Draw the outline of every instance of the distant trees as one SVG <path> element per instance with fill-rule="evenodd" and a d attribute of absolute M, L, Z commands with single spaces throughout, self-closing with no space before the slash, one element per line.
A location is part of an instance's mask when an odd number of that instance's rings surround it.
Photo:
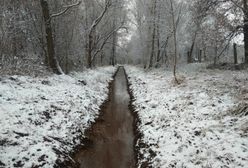
<path fill-rule="evenodd" d="M 32 36 L 30 31 L 26 31 L 30 28 L 30 24 L 27 20 L 31 19 L 29 15 L 27 15 L 28 11 L 27 4 L 26 2 L 23 3 L 19 1 L 13 1 L 15 0 L 6 1 L 6 0 L 0 2 L 0 36 L 1 40 L 0 45 L 0 68 L 4 66 L 8 67 L 12 66 L 14 70 L 20 63 L 18 59 L 19 58 L 24 59 L 24 62 L 26 62 L 28 58 L 25 58 L 25 51 L 26 53 L 29 49 L 33 46 L 29 44 L 29 41 Z"/>
<path fill-rule="evenodd" d="M 216 22 L 212 25 L 215 25 L 215 29 L 212 29 L 212 32 L 209 32 L 209 35 L 214 34 L 212 35 L 216 37 L 215 42 L 212 43 L 216 46 L 215 53 L 214 62 L 216 63 L 218 58 L 227 48 L 227 47 L 232 40 L 238 35 L 242 33 L 244 36 L 244 63 L 248 63 L 247 60 L 248 56 L 247 52 L 248 48 L 248 42 L 247 37 L 248 37 L 246 19 L 247 18 L 246 14 L 248 10 L 247 5 L 247 1 L 245 0 L 228 0 L 222 1 L 214 0 L 206 1 L 200 0 L 196 0 L 195 2 L 196 6 L 194 7 L 202 9 L 201 10 L 201 14 L 203 14 L 205 19 L 208 17 L 215 18 Z M 223 48 L 218 55 L 217 51 L 219 46 L 219 44 L 227 44 L 228 45 L 222 46 Z M 220 43 L 218 44 L 217 40 Z"/>
<path fill-rule="evenodd" d="M 217 63 L 228 58 L 233 61 L 233 51 L 229 52 L 233 43 L 235 38 L 240 35 L 244 35 L 244 57 L 243 62 L 248 64 L 248 7 L 247 0 L 193 0 L 189 1 L 171 0 L 136 0 L 132 1 L 124 0 L 69 0 L 65 1 L 55 0 L 41 0 L 37 1 L 27 0 L 22 2 L 14 0 L 0 0 L 0 70 L 9 69 L 17 71 L 37 69 L 45 64 L 54 72 L 59 74 L 63 72 L 67 73 L 72 70 L 82 69 L 85 67 L 91 68 L 98 65 L 115 65 L 118 57 L 122 54 L 121 59 L 143 64 L 145 68 L 159 67 L 163 65 L 171 66 L 176 70 L 177 64 L 207 61 Z M 129 28 L 135 31 L 130 35 L 126 35 Z M 236 48 L 238 53 L 240 53 L 240 42 Z"/>
<path fill-rule="evenodd" d="M 136 20 L 137 24 L 136 25 L 137 30 L 137 34 L 139 38 L 140 47 L 142 48 L 139 50 L 143 52 L 138 53 L 143 61 L 144 67 L 149 68 L 155 66 L 153 65 L 158 66 L 159 62 L 162 60 L 160 50 L 161 46 L 160 35 L 161 31 L 160 26 L 160 23 L 157 21 L 160 20 L 160 16 L 161 12 L 159 4 L 159 0 L 149 1 L 136 0 L 135 5 L 136 7 L 134 12 L 134 16 Z"/>
<path fill-rule="evenodd" d="M 198 10 L 198 12 L 194 12 L 194 15 L 199 17 L 194 18 L 196 22 L 203 22 L 199 25 L 202 26 L 202 32 L 206 38 L 204 43 L 211 46 L 214 48 L 214 63 L 216 63 L 221 55 L 227 50 L 229 45 L 236 36 L 243 34 L 244 38 L 244 63 L 248 63 L 248 28 L 247 21 L 248 15 L 247 0 L 223 0 L 225 1 L 211 0 L 207 1 L 201 0 L 195 0 L 193 7 L 195 11 Z M 211 23 L 207 24 L 207 21 Z"/>
<path fill-rule="evenodd" d="M 156 67 L 162 64 L 166 64 L 173 67 L 175 64 L 176 57 L 178 63 L 189 62 L 187 63 L 207 61 L 217 63 L 222 60 L 228 60 L 233 62 L 233 52 L 229 52 L 230 47 L 236 37 L 242 34 L 244 35 L 244 62 L 247 62 L 247 43 L 248 39 L 247 26 L 248 28 L 247 19 L 247 0 L 226 0 L 222 1 L 216 0 L 194 0 L 190 1 L 168 0 L 161 0 L 147 1 L 135 0 L 135 5 L 133 15 L 136 21 L 134 25 L 136 26 L 137 30 L 133 38 L 134 43 L 137 43 L 137 38 L 139 45 L 132 43 L 132 39 L 130 45 L 138 47 L 131 49 L 137 51 L 130 51 L 130 53 L 135 53 L 137 56 L 133 59 L 141 60 L 145 68 Z M 177 44 L 177 54 L 175 54 L 175 41 Z M 171 4 L 173 4 L 174 12 L 171 11 Z M 174 31 L 174 25 L 176 26 L 176 31 Z M 175 17 L 171 17 L 173 12 Z M 176 33 L 176 38 L 174 37 L 174 33 Z M 231 59 L 227 59 L 228 56 Z"/>
<path fill-rule="evenodd" d="M 149 68 L 154 67 L 158 67 L 164 63 L 172 65 L 176 72 L 177 57 L 179 56 L 178 51 L 178 44 L 180 44 L 178 38 L 178 32 L 184 28 L 180 27 L 180 19 L 182 19 L 182 9 L 186 6 L 185 3 L 175 0 L 162 0 L 146 1 L 136 0 L 136 6 L 134 16 L 136 20 L 137 34 L 140 39 L 140 46 L 145 48 L 137 50 L 145 52 L 138 53 L 139 57 L 142 57 L 144 67 Z"/>

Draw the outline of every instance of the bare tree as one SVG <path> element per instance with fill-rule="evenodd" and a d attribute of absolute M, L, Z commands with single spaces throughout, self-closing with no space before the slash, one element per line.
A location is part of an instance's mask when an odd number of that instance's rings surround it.
<path fill-rule="evenodd" d="M 247 0 L 243 0 L 243 4 L 244 20 L 244 25 L 243 29 L 244 37 L 244 42 L 245 58 L 245 63 L 248 64 L 248 6 L 247 2 L 248 2 Z"/>
<path fill-rule="evenodd" d="M 110 0 L 107 0 L 105 3 L 104 9 L 103 10 L 99 16 L 95 19 L 90 27 L 88 36 L 87 53 L 87 66 L 88 68 L 92 68 L 92 60 L 93 62 L 92 55 L 94 39 L 94 34 L 96 30 L 96 28 L 98 25 L 100 23 L 107 12 L 111 5 L 111 4 Z"/>
<path fill-rule="evenodd" d="M 47 63 L 54 73 L 59 74 L 63 74 L 63 72 L 56 57 L 55 52 L 54 40 L 52 28 L 51 21 L 52 18 L 60 16 L 64 14 L 71 8 L 75 6 L 78 6 L 81 2 L 71 5 L 65 7 L 65 9 L 55 14 L 50 14 L 48 3 L 46 0 L 40 0 L 41 8 L 42 6 L 42 11 L 44 19 L 45 28 L 46 34 L 47 55 Z"/>
<path fill-rule="evenodd" d="M 173 5 L 173 1 L 171 0 L 170 1 L 171 12 L 172 22 L 173 31 L 174 45 L 174 61 L 173 72 L 174 78 L 177 84 L 179 84 L 179 82 L 176 76 L 177 60 L 177 31 L 175 17 L 175 13 Z"/>
<path fill-rule="evenodd" d="M 156 32 L 156 16 L 157 4 L 157 0 L 154 0 L 152 5 L 151 14 L 153 15 L 152 28 L 152 32 L 151 47 L 151 53 L 150 55 L 148 68 L 154 67 L 153 66 L 153 61 L 155 53 L 155 48 Z"/>

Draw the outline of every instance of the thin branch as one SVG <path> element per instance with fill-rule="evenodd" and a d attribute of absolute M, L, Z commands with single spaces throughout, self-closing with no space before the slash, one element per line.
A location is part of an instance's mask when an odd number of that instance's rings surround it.
<path fill-rule="evenodd" d="M 181 18 L 182 10 L 182 4 L 181 2 L 179 9 L 178 16 L 176 22 L 176 30 L 178 26 Z"/>
<path fill-rule="evenodd" d="M 112 42 L 106 42 L 106 44 L 110 44 L 114 45 L 118 47 L 127 53 L 128 53 L 127 49 L 123 48 L 123 47 L 117 44 L 115 44 Z"/>
<path fill-rule="evenodd" d="M 237 34 L 237 32 L 240 27 L 237 27 L 237 28 L 228 34 L 226 38 L 227 39 L 227 43 L 223 49 L 219 54 L 217 57 L 218 58 L 223 54 L 229 45 L 231 41 Z"/>
<path fill-rule="evenodd" d="M 69 5 L 64 7 L 65 9 L 60 12 L 53 14 L 51 14 L 50 19 L 55 18 L 53 17 L 57 17 L 64 14 L 70 9 L 81 4 L 83 2 L 81 1 L 78 2 L 74 4 Z"/>
<path fill-rule="evenodd" d="M 235 1 L 234 0 L 230 0 L 235 6 L 239 8 L 243 11 L 244 11 L 244 8 Z"/>
<path fill-rule="evenodd" d="M 94 54 L 91 60 L 92 62 L 94 60 L 96 56 L 103 48 L 107 41 L 113 34 L 114 33 L 123 28 L 127 29 L 126 28 L 125 26 L 124 28 L 122 23 L 121 25 L 109 33 L 104 40 L 100 47 Z"/>
<path fill-rule="evenodd" d="M 108 9 L 111 5 L 110 1 L 108 0 L 105 5 L 104 9 L 101 14 L 100 14 L 98 18 L 96 18 L 90 28 L 90 33 L 88 34 L 91 34 L 96 26 L 99 24 L 104 16 Z"/>

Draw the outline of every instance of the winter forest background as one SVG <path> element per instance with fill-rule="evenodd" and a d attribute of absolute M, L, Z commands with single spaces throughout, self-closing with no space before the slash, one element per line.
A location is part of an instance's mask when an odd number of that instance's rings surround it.
<path fill-rule="evenodd" d="M 67 73 L 71 71 L 94 67 L 95 66 L 133 63 L 134 64 L 141 64 L 146 68 L 165 66 L 173 66 L 175 63 L 182 64 L 194 62 L 207 62 L 216 64 L 221 63 L 241 63 L 248 62 L 247 52 L 245 55 L 244 44 L 247 51 L 248 45 L 248 40 L 247 36 L 248 32 L 247 17 L 248 13 L 246 0 L 190 0 L 185 1 L 177 0 L 86 0 L 79 1 L 73 0 L 27 0 L 23 1 L 19 0 L 0 0 L 0 18 L 1 22 L 0 27 L 0 63 L 1 73 L 5 72 L 10 73 L 28 73 L 41 72 L 44 68 L 48 67 L 56 73 Z M 237 58 L 233 57 L 237 54 Z"/>
<path fill-rule="evenodd" d="M 0 0 L 0 168 L 11 168 L 15 167 L 34 168 L 88 167 L 93 168 L 129 167 L 180 168 L 215 168 L 224 167 L 247 168 L 248 162 L 248 0 Z"/>

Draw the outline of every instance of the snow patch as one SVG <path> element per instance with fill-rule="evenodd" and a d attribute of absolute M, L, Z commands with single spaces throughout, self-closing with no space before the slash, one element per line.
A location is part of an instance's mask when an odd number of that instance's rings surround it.
<path fill-rule="evenodd" d="M 80 144 L 80 138 L 99 114 L 99 107 L 106 99 L 108 95 L 108 84 L 117 68 L 111 67 L 104 67 L 93 70 L 87 70 L 81 73 L 75 72 L 69 75 L 56 75 L 36 78 L 25 76 L 9 76 L 1 77 L 0 84 L 0 167 L 28 167 L 41 166 L 45 168 L 49 168 L 55 166 L 57 160 L 61 161 L 68 159 L 68 155 L 72 150 L 76 146 Z"/>
<path fill-rule="evenodd" d="M 139 148 L 140 157 L 138 163 L 139 167 L 145 166 L 149 165 L 153 167 L 162 167 L 166 168 L 171 167 L 197 168 L 202 167 L 231 167 L 236 168 L 248 166 L 248 136 L 247 131 L 248 115 L 241 116 L 230 114 L 230 110 L 235 110 L 238 105 L 248 101 L 247 97 L 248 79 L 247 71 L 231 71 L 207 70 L 205 64 L 191 64 L 180 68 L 179 74 L 186 77 L 184 81 L 181 85 L 176 86 L 171 82 L 173 78 L 171 71 L 159 69 L 146 72 L 143 69 L 130 66 L 125 66 L 134 98 L 133 104 L 140 120 L 138 128 L 142 135 L 136 144 Z"/>

